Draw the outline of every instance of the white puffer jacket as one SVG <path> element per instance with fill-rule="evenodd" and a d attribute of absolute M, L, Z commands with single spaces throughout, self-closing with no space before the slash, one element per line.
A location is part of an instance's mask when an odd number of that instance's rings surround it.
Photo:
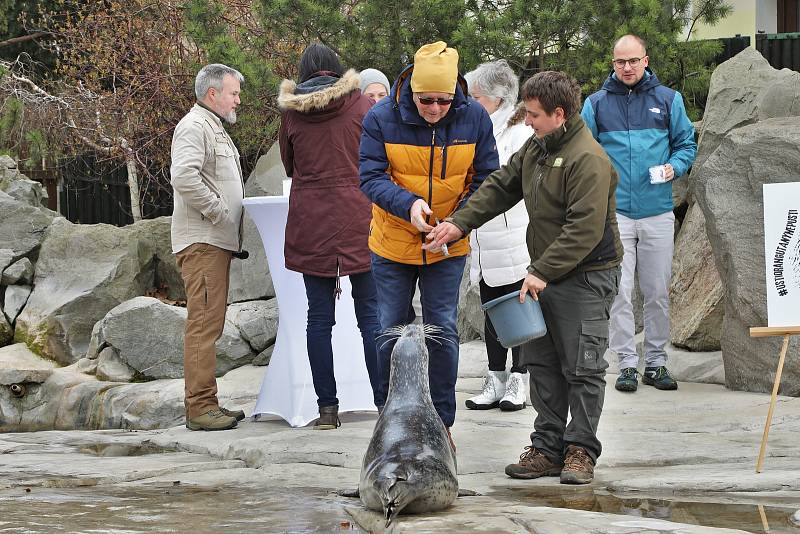
<path fill-rule="evenodd" d="M 514 283 L 525 277 L 530 260 L 526 239 L 526 232 L 529 219 L 523 200 L 511 209 L 486 223 L 470 234 L 471 256 L 470 277 L 471 283 L 477 284 L 482 277 L 486 284 L 493 287 Z M 515 117 L 517 109 L 515 105 L 507 105 L 500 108 L 490 115 L 493 125 L 500 163 L 503 166 L 533 133 L 533 129 L 525 125 L 523 121 Z"/>

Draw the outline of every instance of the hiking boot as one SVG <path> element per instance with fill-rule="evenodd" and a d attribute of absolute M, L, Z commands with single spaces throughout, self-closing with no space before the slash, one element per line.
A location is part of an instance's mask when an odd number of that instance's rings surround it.
<path fill-rule="evenodd" d="M 236 419 L 236 421 L 241 421 L 245 419 L 245 414 L 243 410 L 228 410 L 220 406 L 220 410 L 225 416 L 232 417 Z"/>
<path fill-rule="evenodd" d="M 594 462 L 583 447 L 568 444 L 564 466 L 560 474 L 560 482 L 563 484 L 587 484 L 593 481 Z"/>
<path fill-rule="evenodd" d="M 211 410 L 192 419 L 187 419 L 186 424 L 187 429 L 195 431 L 198 430 L 210 431 L 225 430 L 233 428 L 237 426 L 237 420 L 233 417 L 229 417 L 219 410 Z"/>
<path fill-rule="evenodd" d="M 638 372 L 636 368 L 628 367 L 621 370 L 615 384 L 615 389 L 619 391 L 628 392 L 633 392 L 637 390 L 638 386 L 638 379 L 637 381 Z"/>
<path fill-rule="evenodd" d="M 338 414 L 338 405 L 331 406 L 327 406 L 319 407 L 319 413 L 320 415 L 314 426 L 314 430 L 329 430 L 338 428 L 341 424 Z"/>
<path fill-rule="evenodd" d="M 527 446 L 521 455 L 518 463 L 506 465 L 505 472 L 509 477 L 520 479 L 533 479 L 545 476 L 559 476 L 562 470 L 562 465 L 553 462 L 539 450 L 532 446 Z"/>
<path fill-rule="evenodd" d="M 525 378 L 527 374 L 511 372 L 507 381 L 505 393 L 499 403 L 500 409 L 504 411 L 514 411 L 523 409 L 526 405 L 527 391 L 527 384 Z"/>
<path fill-rule="evenodd" d="M 505 371 L 489 371 L 484 380 L 482 391 L 480 394 L 469 399 L 465 402 L 467 408 L 481 410 L 496 408 L 506 392 L 506 382 L 509 374 Z"/>
<path fill-rule="evenodd" d="M 646 367 L 642 379 L 643 384 L 651 385 L 660 390 L 674 390 L 678 389 L 678 385 L 665 366 L 658 367 Z"/>

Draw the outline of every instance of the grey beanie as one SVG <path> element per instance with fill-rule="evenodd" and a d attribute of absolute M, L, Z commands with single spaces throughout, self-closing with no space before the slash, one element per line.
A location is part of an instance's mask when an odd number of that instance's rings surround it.
<path fill-rule="evenodd" d="M 384 85 L 386 89 L 387 93 L 390 93 L 391 85 L 388 79 L 381 71 L 371 68 L 360 71 L 360 89 L 362 94 L 370 84 L 377 83 Z"/>

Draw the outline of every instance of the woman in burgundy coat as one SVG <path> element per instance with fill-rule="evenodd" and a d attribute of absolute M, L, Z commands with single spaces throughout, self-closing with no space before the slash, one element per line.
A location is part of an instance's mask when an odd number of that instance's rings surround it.
<path fill-rule="evenodd" d="M 307 317 L 307 347 L 320 416 L 314 427 L 318 429 L 333 429 L 339 426 L 331 335 L 335 319 L 335 301 L 340 291 L 339 276 L 349 276 L 356 315 L 363 342 L 367 369 L 374 392 L 377 374 L 376 335 L 379 329 L 375 287 L 371 272 L 368 236 L 371 217 L 371 203 L 360 190 L 358 165 L 362 119 L 371 106 L 371 100 L 361 94 L 359 76 L 353 69 L 345 72 L 336 54 L 326 46 L 318 43 L 307 46 L 300 60 L 298 84 L 288 79 L 282 82 L 278 99 L 282 115 L 279 139 L 282 160 L 287 173 L 292 179 L 285 239 L 285 264 L 288 269 L 302 273 L 309 306 Z"/>

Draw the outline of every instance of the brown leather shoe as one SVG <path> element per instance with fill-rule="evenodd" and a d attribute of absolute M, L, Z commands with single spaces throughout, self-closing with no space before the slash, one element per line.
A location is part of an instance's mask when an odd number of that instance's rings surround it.
<path fill-rule="evenodd" d="M 245 419 L 245 414 L 243 410 L 228 410 L 220 406 L 220 410 L 225 416 L 232 417 L 238 421 L 241 421 Z"/>
<path fill-rule="evenodd" d="M 562 465 L 552 461 L 539 450 L 532 446 L 527 446 L 521 455 L 518 463 L 506 465 L 505 472 L 509 477 L 520 479 L 533 479 L 545 476 L 558 476 L 562 471 Z"/>
<path fill-rule="evenodd" d="M 593 481 L 594 462 L 585 449 L 575 445 L 568 445 L 565 459 L 565 463 L 560 475 L 560 482 L 563 484 L 587 484 Z"/>
<path fill-rule="evenodd" d="M 227 416 L 220 410 L 211 410 L 207 412 L 191 419 L 186 419 L 186 427 L 190 430 L 194 431 L 199 430 L 210 431 L 225 430 L 233 428 L 237 426 L 237 419 Z"/>
<path fill-rule="evenodd" d="M 329 430 L 337 428 L 342 425 L 338 417 L 338 405 L 331 406 L 319 407 L 319 412 L 320 416 L 314 426 L 314 430 Z"/>

